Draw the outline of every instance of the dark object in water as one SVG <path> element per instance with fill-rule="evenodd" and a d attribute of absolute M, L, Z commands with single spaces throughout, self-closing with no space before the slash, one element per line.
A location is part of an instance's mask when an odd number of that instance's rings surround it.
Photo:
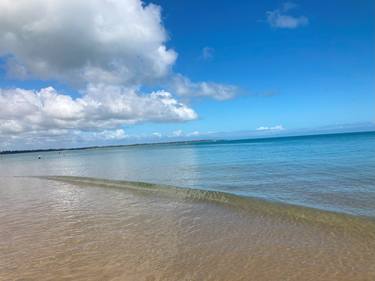
<path fill-rule="evenodd" d="M 42 158 L 41 155 L 38 155 L 38 159 L 41 159 Z"/>

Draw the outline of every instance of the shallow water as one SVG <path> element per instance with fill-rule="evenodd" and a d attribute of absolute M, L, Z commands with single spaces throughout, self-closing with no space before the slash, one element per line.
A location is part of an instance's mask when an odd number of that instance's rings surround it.
<path fill-rule="evenodd" d="M 375 132 L 268 139 L 212 142 L 200 144 L 179 144 L 120 147 L 76 151 L 37 153 L 10 155 L 0 155 L 0 175 L 15 175 L 19 176 L 32 175 L 58 175 L 91 177 L 148 182 L 183 187 L 223 191 L 236 194 L 358 215 L 375 217 Z M 37 155 L 41 155 L 42 159 L 38 160 Z"/>
<path fill-rule="evenodd" d="M 375 133 L 333 135 L 260 140 L 228 141 L 181 145 L 174 144 L 95 149 L 91 150 L 0 155 L 0 280 L 362 280 L 375 280 Z M 149 182 L 157 184 L 144 184 L 137 181 Z"/>
<path fill-rule="evenodd" d="M 289 217 L 242 209 L 227 203 L 186 196 L 172 196 L 163 192 L 147 190 L 128 184 L 124 187 L 90 183 L 70 182 L 63 179 L 56 181 L 34 178 L 2 178 L 0 193 L 0 280 L 260 280 L 375 280 L 375 240 L 361 231 L 354 232 L 322 223 L 308 223 Z"/>

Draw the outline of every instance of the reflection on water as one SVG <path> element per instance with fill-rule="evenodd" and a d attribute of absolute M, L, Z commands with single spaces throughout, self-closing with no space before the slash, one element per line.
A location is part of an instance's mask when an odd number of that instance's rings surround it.
<path fill-rule="evenodd" d="M 28 178 L 0 178 L 0 280 L 216 280 L 341 280 L 375 280 L 375 240 L 361 234 L 343 232 L 329 226 L 306 224 L 274 216 L 265 216 L 260 213 L 250 213 L 222 204 L 167 197 L 153 193 L 134 193 L 129 190 L 97 187 L 88 185 L 73 185 L 69 183 Z"/>
<path fill-rule="evenodd" d="M 236 280 L 360 280 L 375 280 L 375 233 L 374 229 L 375 205 L 375 133 L 363 133 L 311 137 L 245 141 L 227 141 L 203 144 L 141 146 L 58 152 L 34 153 L 14 155 L 0 155 L 0 280 Z M 184 187 L 183 191 L 174 190 L 176 196 L 170 196 L 166 190 L 130 188 L 103 188 L 117 185 L 113 180 L 140 181 Z M 111 184 L 99 184 L 95 181 L 82 183 L 82 178 L 74 182 L 65 177 L 50 180 L 23 176 L 70 176 L 108 179 Z M 316 208 L 312 209 L 273 203 L 203 190 L 213 190 Z M 201 189 L 193 192 L 185 188 Z"/>
<path fill-rule="evenodd" d="M 43 159 L 37 160 L 37 154 L 5 155 L 0 156 L 0 176 L 55 175 L 81 176 L 123 180 L 141 181 L 185 187 L 223 191 L 243 195 L 285 202 L 358 215 L 375 216 L 375 133 L 358 133 L 356 134 L 345 134 L 246 141 L 232 141 L 201 144 L 177 145 L 160 145 L 106 148 L 89 150 L 41 153 Z"/>

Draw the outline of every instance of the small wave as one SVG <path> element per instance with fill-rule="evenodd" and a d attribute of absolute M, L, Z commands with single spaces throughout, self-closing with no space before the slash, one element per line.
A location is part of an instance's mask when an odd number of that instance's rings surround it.
<path fill-rule="evenodd" d="M 367 217 L 362 217 L 328 211 L 284 203 L 271 201 L 250 197 L 241 196 L 219 191 L 215 191 L 185 188 L 141 182 L 113 180 L 84 177 L 64 176 L 42 176 L 37 178 L 58 181 L 80 185 L 87 185 L 114 188 L 118 188 L 160 195 L 187 200 L 213 202 L 227 205 L 244 210 L 272 216 L 282 217 L 288 219 L 308 223 L 314 223 L 327 225 L 347 231 L 354 231 L 357 233 L 369 235 L 375 239 L 375 220 Z"/>

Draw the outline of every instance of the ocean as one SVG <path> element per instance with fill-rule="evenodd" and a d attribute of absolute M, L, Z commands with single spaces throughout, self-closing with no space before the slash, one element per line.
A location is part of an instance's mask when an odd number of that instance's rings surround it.
<path fill-rule="evenodd" d="M 58 152 L 16 154 L 0 156 L 0 176 L 65 176 L 90 177 L 103 179 L 137 181 L 169 185 L 179 187 L 218 191 L 268 200 L 363 216 L 375 217 L 375 132 L 355 133 L 260 139 L 206 142 L 179 144 L 164 144 L 129 146 Z"/>
<path fill-rule="evenodd" d="M 140 145 L 76 150 L 0 155 L 0 254 L 0 280 L 32 279 L 59 274 L 67 280 L 334 280 L 375 280 L 375 132 L 337 134 L 242 140 L 223 140 L 185 143 Z"/>

